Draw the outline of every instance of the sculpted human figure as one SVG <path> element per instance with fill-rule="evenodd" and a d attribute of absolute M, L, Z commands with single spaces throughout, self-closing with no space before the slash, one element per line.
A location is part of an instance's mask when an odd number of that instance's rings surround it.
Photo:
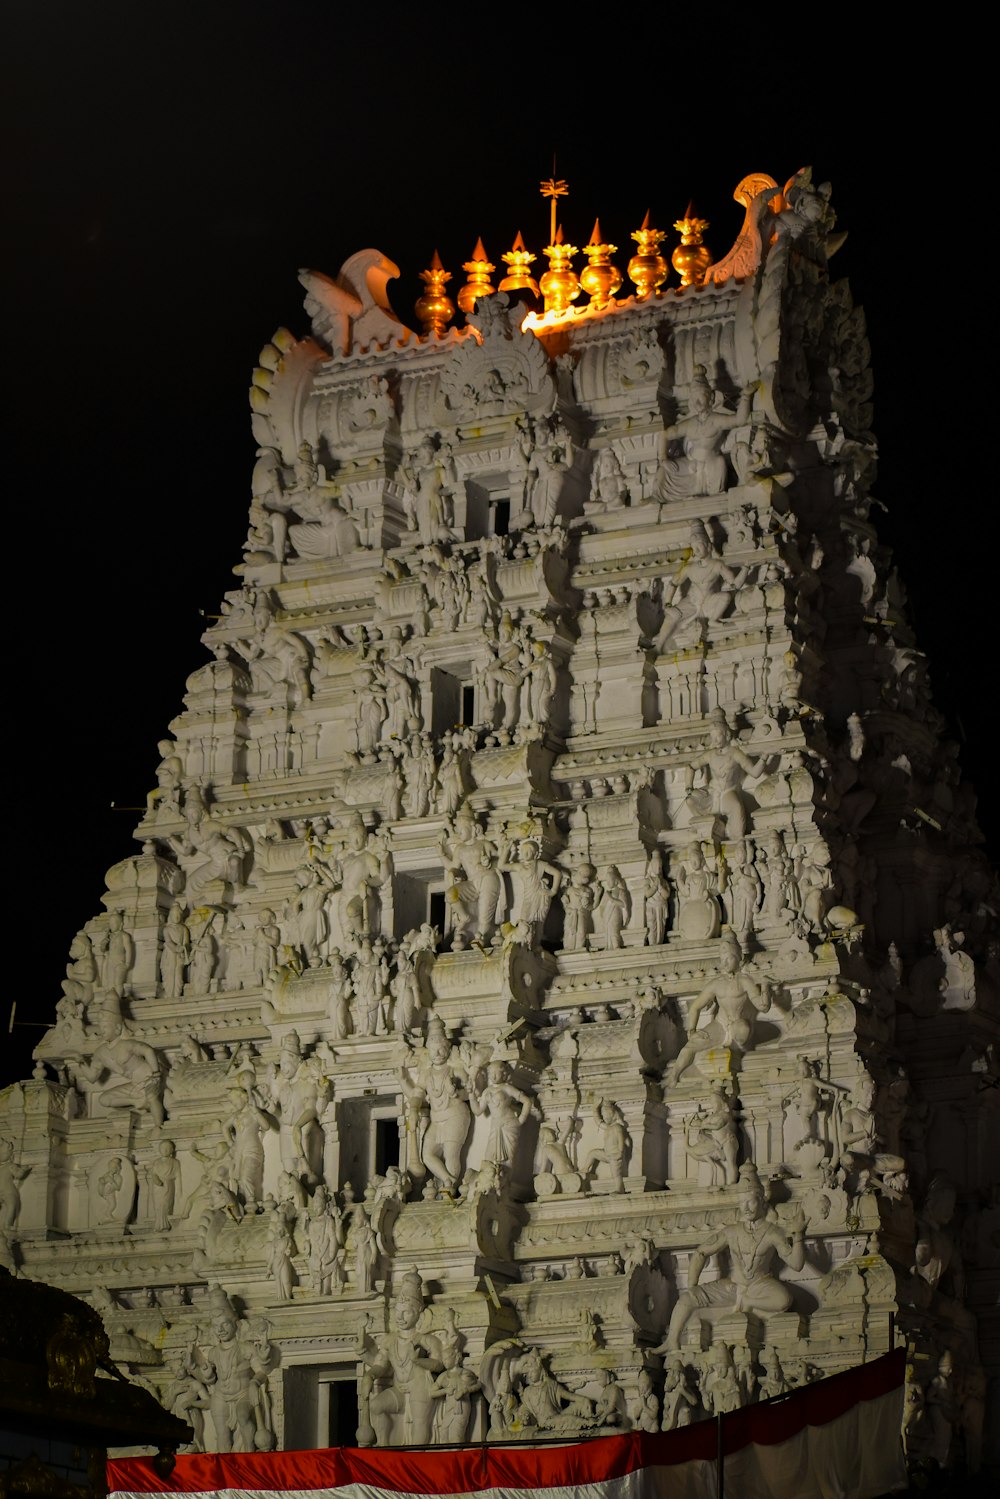
<path fill-rule="evenodd" d="M 568 882 L 563 884 L 561 896 L 564 915 L 563 932 L 563 948 L 568 951 L 585 951 L 591 928 L 591 915 L 595 900 L 595 892 L 591 882 L 594 874 L 593 866 L 585 862 L 579 862 L 570 869 Z"/>
<path fill-rule="evenodd" d="M 713 1343 L 709 1351 L 707 1367 L 702 1382 L 702 1391 L 705 1404 L 710 1415 L 721 1415 L 739 1409 L 743 1403 L 742 1393 L 730 1350 L 726 1343 Z"/>
<path fill-rule="evenodd" d="M 688 792 L 687 802 L 696 815 L 709 810 L 720 820 L 727 840 L 744 838 L 747 830 L 747 809 L 743 791 L 746 781 L 759 779 L 763 773 L 763 763 L 747 755 L 735 740 L 722 710 L 717 708 L 709 714 L 711 725 L 709 748 L 690 761 L 691 770 L 705 769 L 707 781 L 707 787 Z"/>
<path fill-rule="evenodd" d="M 666 1357 L 661 1431 L 669 1431 L 689 1426 L 693 1421 L 700 1402 L 698 1392 L 691 1387 L 688 1369 L 680 1352 L 667 1352 Z M 658 1353 L 665 1351 L 664 1346 L 653 1350 Z"/>
<path fill-rule="evenodd" d="M 478 1115 L 485 1114 L 489 1117 L 490 1129 L 484 1159 L 499 1164 L 508 1164 L 514 1160 L 521 1129 L 533 1110 L 532 1099 L 510 1082 L 510 1065 L 501 1059 L 488 1063 L 486 1085 L 480 1090 L 470 1089 L 469 1099 L 472 1112 Z"/>
<path fill-rule="evenodd" d="M 768 1008 L 769 998 L 741 969 L 742 955 L 733 933 L 726 931 L 720 939 L 719 972 L 701 991 L 692 1003 L 687 1016 L 687 1041 L 665 1075 L 669 1086 L 674 1086 L 701 1051 L 713 1047 L 727 1047 L 740 1053 L 749 1048 L 757 1013 Z M 704 1011 L 712 1012 L 714 1017 L 707 1026 L 697 1029 L 699 1018 Z"/>
<path fill-rule="evenodd" d="M 530 660 L 530 651 L 508 610 L 503 610 L 493 640 L 488 634 L 483 637 L 489 654 L 480 675 L 484 719 L 491 728 L 495 727 L 495 720 L 499 714 L 499 728 L 506 733 L 511 733 L 517 725 L 521 708 L 522 687 L 527 677 Z"/>
<path fill-rule="evenodd" d="M 546 641 L 536 640 L 531 643 L 524 686 L 527 693 L 527 715 L 522 711 L 522 722 L 526 715 L 532 727 L 542 732 L 548 725 L 551 707 L 558 685 L 558 674 L 551 647 Z"/>
<path fill-rule="evenodd" d="M 600 875 L 600 897 L 594 908 L 594 945 L 609 951 L 623 947 L 622 929 L 628 921 L 631 905 L 631 901 L 626 885 L 616 865 L 609 865 Z"/>
<path fill-rule="evenodd" d="M 359 535 L 355 523 L 342 504 L 339 490 L 334 486 L 327 486 L 316 495 L 315 503 L 311 507 L 311 520 L 289 526 L 288 534 L 296 554 L 301 558 L 312 560 L 324 560 L 348 555 L 359 547 Z"/>
<path fill-rule="evenodd" d="M 545 922 L 553 898 L 559 891 L 562 881 L 562 873 L 556 866 L 542 859 L 538 840 L 529 837 L 521 839 L 517 845 L 517 857 L 513 857 L 511 844 L 505 843 L 502 848 L 499 869 L 513 876 L 516 892 L 514 904 L 513 921 L 526 925 L 529 935 L 529 945 L 535 946 L 540 942 Z"/>
<path fill-rule="evenodd" d="M 450 1042 L 440 1019 L 432 1015 L 428 1023 L 427 1038 L 423 1047 L 414 1048 L 410 1060 L 401 1070 L 401 1081 L 410 1116 L 417 1120 L 419 1158 L 447 1194 L 454 1194 L 462 1170 L 462 1155 L 471 1124 L 471 1113 L 465 1090 L 465 1076 L 457 1048 Z"/>
<path fill-rule="evenodd" d="M 591 474 L 590 496 L 586 508 L 592 513 L 602 513 L 622 507 L 628 498 L 628 489 L 620 462 L 613 447 L 609 444 L 598 451 Z"/>
<path fill-rule="evenodd" d="M 309 1204 L 305 1228 L 307 1243 L 309 1271 L 313 1290 L 323 1296 L 341 1293 L 346 1279 L 343 1226 L 335 1204 L 330 1199 L 324 1186 L 320 1184 L 315 1190 Z"/>
<path fill-rule="evenodd" d="M 276 1128 L 276 1120 L 256 1103 L 252 1092 L 237 1084 L 227 1089 L 231 1110 L 223 1125 L 223 1135 L 231 1144 L 231 1177 L 246 1209 L 251 1209 L 263 1199 L 264 1152 L 263 1137 L 266 1130 Z"/>
<path fill-rule="evenodd" d="M 91 941 L 87 933 L 81 931 L 72 940 L 69 952 L 69 961 L 66 968 L 67 980 L 76 983 L 80 986 L 80 995 L 85 1005 L 89 1004 L 93 997 L 94 987 L 98 979 L 98 971 Z"/>
<path fill-rule="evenodd" d="M 676 637 L 678 646 L 693 636 L 700 638 L 710 626 L 727 614 L 733 603 L 734 596 L 747 577 L 748 568 L 733 569 L 722 560 L 702 521 L 693 521 L 690 532 L 690 556 L 678 571 L 664 606 L 664 617 L 659 630 L 652 642 L 652 651 L 661 655 Z"/>
<path fill-rule="evenodd" d="M 624 1163 L 629 1141 L 627 1126 L 619 1107 L 611 1100 L 603 1099 L 594 1107 L 594 1117 L 599 1127 L 602 1144 L 589 1151 L 581 1167 L 584 1177 L 592 1179 L 596 1174 L 598 1165 L 603 1164 L 607 1167 L 613 1193 L 625 1192 L 624 1173 Z"/>
<path fill-rule="evenodd" d="M 414 957 L 401 946 L 397 954 L 396 964 L 397 970 L 390 984 L 393 1000 L 393 1030 L 403 1034 L 415 1031 L 418 1027 L 422 1011 L 420 984 Z"/>
<path fill-rule="evenodd" d="M 666 500 L 718 495 L 728 487 L 728 469 L 722 445 L 730 431 L 746 424 L 749 418 L 755 386 L 742 393 L 736 412 L 719 408 L 704 365 L 694 367 L 688 403 L 688 414 L 663 431 L 658 450 L 659 465 L 656 492 L 659 498 Z M 679 456 L 671 456 L 671 447 L 679 450 Z"/>
<path fill-rule="evenodd" d="M 424 1312 L 424 1289 L 419 1273 L 412 1271 L 403 1275 L 393 1303 L 393 1330 L 378 1336 L 374 1352 L 364 1345 L 360 1350 L 361 1357 L 375 1380 L 389 1383 L 368 1397 L 367 1411 L 361 1411 L 360 1444 L 363 1426 L 370 1423 L 379 1447 L 397 1444 L 420 1446 L 429 1444 L 436 1396 L 435 1377 L 443 1367 L 439 1337 L 421 1328 Z"/>
<path fill-rule="evenodd" d="M 515 1364 L 515 1370 L 523 1379 L 520 1392 L 520 1414 L 522 1419 L 544 1431 L 568 1432 L 593 1423 L 594 1415 L 593 1401 L 584 1396 L 575 1394 L 553 1376 L 544 1363 L 540 1350 L 531 1347 Z"/>
<path fill-rule="evenodd" d="M 363 935 L 353 961 L 353 985 L 355 1004 L 356 1033 L 362 1037 L 385 1033 L 387 1029 L 387 1006 L 390 972 L 385 946 L 381 939 L 373 943 L 369 936 Z"/>
<path fill-rule="evenodd" d="M 253 939 L 253 959 L 254 971 L 257 982 L 263 984 L 277 966 L 279 949 L 281 945 L 281 931 L 275 919 L 275 912 L 270 909 L 264 909 L 259 913 Z"/>
<path fill-rule="evenodd" d="M 467 1439 L 472 1412 L 472 1394 L 481 1387 L 478 1378 L 463 1362 L 461 1349 L 457 1340 L 448 1342 L 442 1341 L 441 1359 L 444 1367 L 433 1382 L 432 1393 L 439 1402 L 434 1423 L 434 1434 L 436 1442 L 446 1445 L 461 1443 Z"/>
<path fill-rule="evenodd" d="M 332 1022 L 331 1040 L 340 1040 L 350 1036 L 354 1030 L 351 1006 L 353 991 L 352 979 L 339 948 L 332 948 L 328 954 L 329 988 L 328 1013 Z"/>
<path fill-rule="evenodd" d="M 339 910 L 341 930 L 345 939 L 356 942 L 363 936 L 376 936 L 379 929 L 381 910 L 379 898 L 379 890 L 392 876 L 392 861 L 388 851 L 373 837 L 369 838 L 360 815 L 355 814 L 347 823 L 344 835 L 344 845 L 336 860 L 340 883 Z"/>
<path fill-rule="evenodd" d="M 848 1171 L 855 1173 L 856 1190 L 860 1195 L 872 1183 L 891 1195 L 901 1196 L 905 1185 L 906 1163 L 904 1157 L 880 1150 L 882 1142 L 874 1110 L 876 1090 L 875 1081 L 867 1071 L 861 1071 L 849 1099 L 838 1098 L 834 1118 L 839 1158 L 838 1164 Z"/>
<path fill-rule="evenodd" d="M 252 1396 L 253 1382 L 251 1360 L 238 1335 L 238 1320 L 228 1298 L 218 1285 L 210 1289 L 210 1304 L 213 1309 L 211 1332 L 204 1337 L 200 1350 L 201 1359 L 189 1362 L 189 1371 L 206 1389 L 215 1432 L 216 1451 L 224 1452 L 253 1452 L 255 1425 Z"/>
<path fill-rule="evenodd" d="M 481 943 L 490 940 L 495 935 L 502 890 L 497 848 L 480 828 L 468 803 L 463 803 L 456 813 L 452 828 L 442 830 L 439 844 L 446 872 L 453 880 L 449 891 L 453 908 L 453 946 L 460 951 L 471 938 Z"/>
<path fill-rule="evenodd" d="M 742 942 L 753 930 L 755 916 L 760 905 L 763 891 L 761 881 L 753 860 L 748 839 L 738 839 L 727 848 L 728 862 L 724 893 L 728 923 Z"/>
<path fill-rule="evenodd" d="M 185 993 L 202 994 L 209 993 L 218 958 L 218 943 L 216 935 L 216 926 L 222 914 L 209 906 L 197 907 L 191 914 L 188 975 L 185 987 Z"/>
<path fill-rule="evenodd" d="M 655 847 L 649 852 L 643 883 L 644 911 L 647 945 L 663 944 L 669 915 L 670 885 L 663 872 L 662 855 L 660 848 Z"/>
<path fill-rule="evenodd" d="M 693 840 L 674 863 L 678 897 L 677 929 L 681 937 L 690 941 L 705 941 L 718 936 L 721 922 L 716 878 L 706 863 L 702 846 L 698 840 Z"/>
<path fill-rule="evenodd" d="M 20 1184 L 29 1173 L 31 1167 L 24 1167 L 14 1162 L 14 1146 L 11 1140 L 0 1138 L 0 1230 L 10 1230 L 16 1228 L 21 1206 Z"/>
<path fill-rule="evenodd" d="M 314 863 L 298 873 L 299 894 L 294 904 L 296 934 L 303 961 L 309 969 L 321 966 L 323 949 L 328 933 L 326 910 L 329 882 L 318 864 Z"/>
<path fill-rule="evenodd" d="M 162 1232 L 169 1231 L 181 1177 L 180 1164 L 176 1157 L 176 1146 L 172 1140 L 163 1140 L 159 1143 L 157 1159 L 146 1170 L 152 1206 L 154 1230 Z"/>
<path fill-rule="evenodd" d="M 110 911 L 108 918 L 108 930 L 103 969 L 103 988 L 125 994 L 126 984 L 134 962 L 135 946 L 132 937 L 124 927 L 123 917 L 121 911 Z"/>
<path fill-rule="evenodd" d="M 715 1078 L 710 1081 L 708 1100 L 698 1104 L 695 1112 L 685 1122 L 685 1136 L 688 1153 L 697 1160 L 703 1160 L 712 1164 L 712 1186 L 732 1185 L 738 1180 L 737 1160 L 739 1149 L 739 1141 L 733 1115 L 733 1101 L 727 1090 L 723 1079 Z"/>
<path fill-rule="evenodd" d="M 740 1168 L 741 1196 L 737 1221 L 714 1232 L 696 1250 L 689 1261 L 687 1289 L 680 1295 L 670 1318 L 666 1347 L 678 1349 L 686 1325 L 696 1310 L 727 1307 L 765 1315 L 785 1311 L 792 1305 L 792 1292 L 772 1271 L 777 1260 L 796 1272 L 803 1269 L 805 1221 L 800 1210 L 788 1235 L 768 1216 L 764 1194 L 755 1167 L 749 1162 Z M 730 1269 L 717 1280 L 702 1286 L 699 1281 L 709 1255 L 726 1252 Z"/>
<path fill-rule="evenodd" d="M 181 904 L 175 901 L 171 906 L 162 930 L 162 946 L 160 960 L 161 989 L 165 997 L 176 998 L 183 994 L 185 971 L 190 955 L 190 935 Z"/>
<path fill-rule="evenodd" d="M 163 1079 L 159 1056 L 155 1050 L 128 1033 L 115 996 L 109 996 L 108 1002 L 100 1007 L 95 1025 L 87 1038 L 87 1044 L 92 1047 L 78 1067 L 77 1077 L 96 1086 L 106 1079 L 111 1085 L 97 1094 L 104 1107 L 133 1109 L 139 1112 L 147 1111 L 154 1124 L 162 1126 L 165 1116 L 162 1099 Z"/>
<path fill-rule="evenodd" d="M 316 1180 L 318 1159 L 322 1148 L 322 1132 L 319 1122 L 319 1115 L 325 1100 L 327 1086 L 318 1058 L 303 1058 L 298 1033 L 291 1031 L 283 1038 L 278 1064 L 271 1069 L 269 1084 L 272 1103 L 280 1121 L 280 1154 L 284 1170 L 297 1177 L 301 1176 L 310 1181 Z"/>

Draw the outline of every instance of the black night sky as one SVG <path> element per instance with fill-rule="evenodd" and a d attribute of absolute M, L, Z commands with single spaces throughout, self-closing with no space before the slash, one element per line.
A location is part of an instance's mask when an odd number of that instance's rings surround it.
<path fill-rule="evenodd" d="M 985 436 L 993 395 L 962 375 L 976 366 L 989 281 L 970 272 L 977 259 L 959 206 L 985 168 L 969 158 L 967 108 L 953 60 L 918 41 L 905 67 L 828 18 L 812 40 L 713 8 L 678 25 L 666 7 L 627 11 L 634 33 L 580 7 L 363 6 L 250 0 L 155 6 L 68 0 L 15 0 L 6 7 L 6 323 L 7 433 L 20 475 L 7 497 L 12 536 L 7 606 L 9 875 L 1 1082 L 27 1074 L 38 1029 L 5 1030 L 11 1000 L 20 1020 L 51 1019 L 72 933 L 98 909 L 105 869 L 134 850 L 135 811 L 155 779 L 156 743 L 180 709 L 185 678 L 208 657 L 198 637 L 232 579 L 244 536 L 253 453 L 246 391 L 258 351 L 278 325 L 307 331 L 298 267 L 334 274 L 354 250 L 375 245 L 402 267 L 390 291 L 397 314 L 412 325 L 419 273 L 436 247 L 456 277 L 480 233 L 494 262 L 519 229 L 539 252 L 549 225 L 537 184 L 556 167 L 572 191 L 562 215 L 568 239 L 584 244 L 597 213 L 623 267 L 646 208 L 667 229 L 692 198 L 717 257 L 729 248 L 743 220 L 731 189 L 751 169 L 784 179 L 806 162 L 833 185 L 839 226 L 850 235 L 832 265 L 868 311 L 881 459 L 875 518 L 909 588 L 911 616 L 995 848 L 999 816 L 987 743 L 997 689 L 988 524 L 996 536 Z"/>

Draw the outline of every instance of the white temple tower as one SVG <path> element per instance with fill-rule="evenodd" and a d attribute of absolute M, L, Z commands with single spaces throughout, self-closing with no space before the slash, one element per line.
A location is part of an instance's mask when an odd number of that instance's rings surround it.
<path fill-rule="evenodd" d="M 739 185 L 747 221 L 730 255 L 708 267 L 695 220 L 674 263 L 690 284 L 671 285 L 657 229 L 638 230 L 632 296 L 617 298 L 611 246 L 591 244 L 582 289 L 555 237 L 539 296 L 525 252 L 508 252 L 506 291 L 483 253 L 468 263 L 458 328 L 437 266 L 426 271 L 420 335 L 398 322 L 385 291 L 397 268 L 374 249 L 352 256 L 335 279 L 303 271 L 311 335 L 278 331 L 262 351 L 250 393 L 258 455 L 240 580 L 203 638 L 212 658 L 190 676 L 131 855 L 109 871 L 103 908 L 74 939 L 55 1023 L 38 1047 L 36 1076 L 0 1095 L 0 1188 L 6 1256 L 21 1272 L 93 1296 L 117 1353 L 217 1450 L 499 1439 L 677 1425 L 857 1364 L 904 1340 L 912 1350 L 908 1451 L 979 1469 L 987 1373 L 997 1371 L 996 1038 L 995 888 L 905 615 L 900 584 L 872 526 L 871 380 L 863 316 L 826 267 L 835 227 L 828 191 L 804 172 L 782 187 L 760 174 Z"/>

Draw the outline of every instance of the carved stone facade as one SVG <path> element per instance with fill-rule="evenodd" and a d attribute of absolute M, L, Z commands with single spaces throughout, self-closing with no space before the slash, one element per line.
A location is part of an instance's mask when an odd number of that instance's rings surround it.
<path fill-rule="evenodd" d="M 438 1442 L 678 1426 L 863 1361 L 905 1336 L 913 1351 L 910 1450 L 978 1461 L 986 1374 L 997 1328 L 977 1319 L 996 1298 L 998 1205 L 989 1149 L 996 1112 L 996 890 L 889 563 L 873 529 L 868 350 L 862 317 L 826 266 L 835 239 L 828 191 L 802 173 L 782 189 L 762 175 L 740 184 L 748 222 L 732 253 L 682 290 L 658 290 L 640 266 L 638 296 L 538 315 L 501 291 L 479 299 L 462 328 L 416 336 L 395 319 L 384 291 L 396 268 L 375 250 L 352 256 L 336 280 L 305 271 L 310 336 L 278 331 L 262 351 L 250 394 L 258 449 L 245 550 L 167 740 L 133 855 L 109 871 L 103 908 L 73 940 L 55 1022 L 38 1047 L 36 1075 L 0 1099 L 0 1226 L 6 1259 L 22 1273 L 99 1296 L 114 1351 L 215 1449 Z"/>

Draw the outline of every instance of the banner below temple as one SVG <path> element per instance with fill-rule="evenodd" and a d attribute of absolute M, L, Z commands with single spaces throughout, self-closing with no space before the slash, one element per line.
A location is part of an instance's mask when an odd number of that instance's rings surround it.
<path fill-rule="evenodd" d="M 548 1499 L 710 1499 L 717 1495 L 720 1430 L 724 1465 L 724 1492 L 740 1499 L 826 1499 L 836 1496 L 869 1499 L 907 1486 L 900 1432 L 905 1353 L 899 1349 L 864 1366 L 818 1382 L 787 1397 L 665 1434 L 630 1433 L 572 1445 L 479 1447 L 448 1451 L 350 1448 L 261 1454 L 192 1454 L 179 1457 L 170 1479 L 160 1479 L 146 1457 L 108 1462 L 109 1499 L 127 1499 L 151 1493 L 266 1497 L 333 1494 L 338 1499 L 379 1499 L 383 1495 L 469 1495 L 487 1492 L 496 1499 L 542 1494 Z"/>

